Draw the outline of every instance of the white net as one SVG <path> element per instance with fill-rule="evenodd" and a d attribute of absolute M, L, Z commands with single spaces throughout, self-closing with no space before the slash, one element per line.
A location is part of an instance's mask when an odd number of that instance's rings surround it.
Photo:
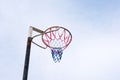
<path fill-rule="evenodd" d="M 66 29 L 62 27 L 54 26 L 55 27 L 51 27 L 46 30 L 42 37 L 42 39 L 45 45 L 49 47 L 51 50 L 52 57 L 55 63 L 56 62 L 60 62 L 62 57 L 63 51 L 70 43 L 72 39 L 72 36 L 70 32 Z"/>
<path fill-rule="evenodd" d="M 64 48 L 68 46 L 71 41 L 72 37 L 71 33 L 66 29 L 61 27 L 59 27 L 55 26 L 57 27 L 52 27 L 46 30 L 45 33 L 46 34 L 43 34 L 42 38 L 44 43 L 46 43 L 44 44 L 51 48 Z"/>
<path fill-rule="evenodd" d="M 60 47 L 61 48 L 66 45 L 64 41 L 59 39 L 60 40 L 55 39 L 51 40 L 50 45 L 50 46 L 54 46 L 55 48 L 59 48 Z"/>

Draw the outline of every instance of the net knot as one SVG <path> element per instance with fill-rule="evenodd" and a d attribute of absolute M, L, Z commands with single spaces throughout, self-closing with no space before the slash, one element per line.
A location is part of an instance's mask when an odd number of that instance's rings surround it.
<path fill-rule="evenodd" d="M 61 48 L 52 48 L 51 51 L 53 60 L 55 61 L 53 62 L 60 62 L 62 57 L 63 51 Z"/>

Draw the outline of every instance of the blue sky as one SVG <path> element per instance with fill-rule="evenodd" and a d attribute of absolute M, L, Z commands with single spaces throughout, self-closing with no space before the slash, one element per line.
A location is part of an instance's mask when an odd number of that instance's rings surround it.
<path fill-rule="evenodd" d="M 0 64 L 0 80 L 22 80 L 23 71 L 25 54 L 26 48 L 26 44 L 28 33 L 29 26 L 34 26 L 42 30 L 44 30 L 52 26 L 57 25 L 62 26 L 70 30 L 73 36 L 72 44 L 67 48 L 64 52 L 62 59 L 60 63 L 54 63 L 51 56 L 50 49 L 45 50 L 38 47 L 33 44 L 32 43 L 31 56 L 28 80 L 120 80 L 120 24 L 120 1 L 118 0 L 78 0 L 23 0 L 11 0 L 13 1 L 5 0 L 0 0 L 0 24 L 1 28 L 0 33 Z"/>

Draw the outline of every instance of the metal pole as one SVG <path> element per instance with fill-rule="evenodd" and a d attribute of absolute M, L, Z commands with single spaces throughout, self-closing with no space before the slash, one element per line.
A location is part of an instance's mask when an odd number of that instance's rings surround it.
<path fill-rule="evenodd" d="M 30 55 L 31 44 L 32 38 L 30 37 L 28 37 L 26 50 L 25 62 L 24 67 L 23 80 L 27 80 L 28 74 L 29 65 Z"/>
<path fill-rule="evenodd" d="M 29 63 L 30 57 L 31 44 L 32 40 L 32 31 L 37 31 L 35 32 L 43 33 L 43 31 L 38 29 L 31 26 L 29 28 L 29 33 L 27 42 L 26 53 L 25 58 L 24 69 L 23 76 L 23 80 L 27 80 L 28 76 Z"/>

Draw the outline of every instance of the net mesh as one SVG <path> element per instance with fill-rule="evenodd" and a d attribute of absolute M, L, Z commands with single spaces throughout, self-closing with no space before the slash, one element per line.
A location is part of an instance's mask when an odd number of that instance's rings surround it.
<path fill-rule="evenodd" d="M 50 46 L 53 46 L 57 48 L 65 46 L 65 42 L 63 40 L 57 39 L 53 39 L 52 41 L 51 39 Z"/>
<path fill-rule="evenodd" d="M 60 62 L 62 57 L 63 51 L 61 48 L 52 48 L 51 51 L 52 57 L 55 63 L 58 62 Z"/>
<path fill-rule="evenodd" d="M 42 37 L 42 39 L 45 45 L 51 49 L 52 59 L 53 57 L 54 62 L 60 62 L 62 57 L 63 51 L 70 43 L 72 39 L 72 36 L 70 32 L 66 29 L 62 27 L 55 26 L 55 27 L 48 28 L 45 32 Z"/>
<path fill-rule="evenodd" d="M 69 31 L 63 28 L 60 28 L 61 29 L 57 30 L 58 29 L 58 27 L 52 27 L 54 28 L 50 28 L 45 32 L 49 32 L 49 33 L 45 33 L 42 38 L 42 39 L 45 44 L 46 45 L 51 48 L 51 47 L 54 48 L 60 48 L 58 47 L 64 48 L 62 47 L 66 48 L 69 44 L 71 41 L 72 37 Z M 52 30 L 56 30 L 58 31 L 54 31 Z M 50 32 L 50 31 L 51 31 L 52 32 Z"/>

